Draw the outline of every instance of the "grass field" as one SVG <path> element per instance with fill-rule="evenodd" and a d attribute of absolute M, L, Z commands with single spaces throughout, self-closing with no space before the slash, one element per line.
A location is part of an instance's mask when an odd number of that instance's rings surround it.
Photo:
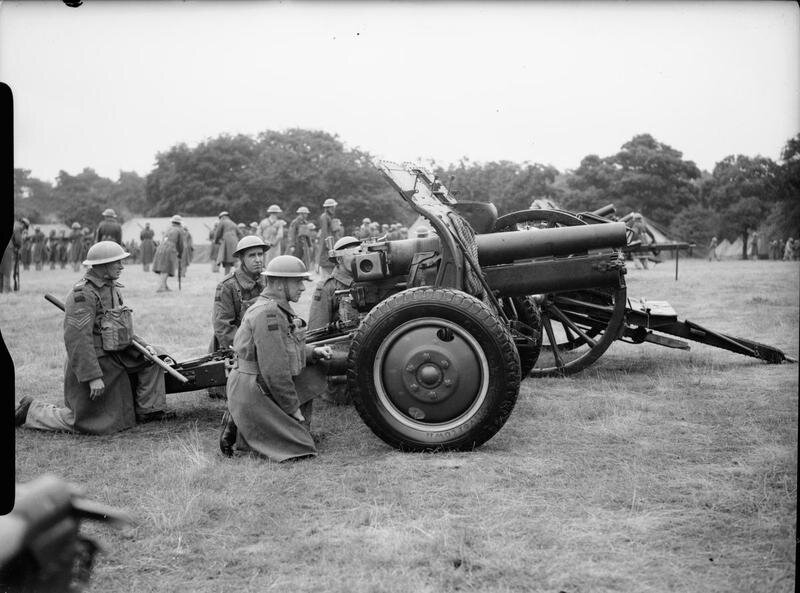
<path fill-rule="evenodd" d="M 125 534 L 88 523 L 83 529 L 106 544 L 90 585 L 90 591 L 339 591 L 343 592 L 536 591 L 559 592 L 646 591 L 795 591 L 798 365 L 774 365 L 696 344 L 690 353 L 651 345 L 614 344 L 595 366 L 572 378 L 524 380 L 517 406 L 504 428 L 481 448 L 471 453 L 404 454 L 387 447 L 365 427 L 352 407 L 316 406 L 313 428 L 325 435 L 317 460 L 280 465 L 249 458 L 226 459 L 217 452 L 218 425 L 224 404 L 197 392 L 168 396 L 178 420 L 139 426 L 114 436 L 95 437 L 16 430 L 16 469 L 19 482 L 48 471 L 85 486 L 88 497 L 130 510 L 139 523 Z M 681 317 L 727 333 L 775 345 L 797 357 L 799 270 L 797 262 L 681 260 L 680 280 L 675 282 L 672 262 L 648 271 L 628 270 L 629 296 L 669 301 Z M 41 297 L 47 291 L 63 298 L 80 274 L 61 270 L 23 273 L 21 293 L 1 296 L 0 327 L 16 366 L 16 397 L 30 395 L 60 403 L 64 349 L 61 332 L 62 314 Z M 210 312 L 217 275 L 201 264 L 191 266 L 182 291 L 156 294 L 157 278 L 133 265 L 122 274 L 126 303 L 134 309 L 137 333 L 182 360 L 203 354 L 210 337 Z"/>

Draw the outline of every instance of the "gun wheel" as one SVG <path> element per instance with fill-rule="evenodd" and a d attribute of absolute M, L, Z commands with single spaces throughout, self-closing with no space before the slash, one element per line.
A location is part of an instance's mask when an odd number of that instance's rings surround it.
<path fill-rule="evenodd" d="M 541 313 L 542 343 L 538 358 L 525 376 L 538 377 L 571 375 L 581 371 L 595 362 L 621 334 L 624 328 L 626 305 L 626 288 L 623 286 L 529 296 L 539 305 Z M 499 218 L 494 227 L 494 232 L 583 225 L 588 223 L 573 214 L 564 211 L 543 209 L 515 212 Z"/>
<path fill-rule="evenodd" d="M 371 310 L 361 323 L 352 340 L 348 357 L 348 381 L 356 409 L 363 420 L 377 436 L 393 447 L 408 451 L 470 450 L 484 443 L 500 430 L 515 405 L 520 383 L 520 362 L 512 337 L 505 327 L 482 302 L 459 290 L 423 287 L 406 290 L 390 297 Z"/>

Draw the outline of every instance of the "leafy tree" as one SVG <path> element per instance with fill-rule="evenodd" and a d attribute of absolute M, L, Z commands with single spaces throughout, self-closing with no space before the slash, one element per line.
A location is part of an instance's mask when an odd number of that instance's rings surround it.
<path fill-rule="evenodd" d="M 800 133 L 787 141 L 781 156 L 781 163 L 776 172 L 776 206 L 771 216 L 775 228 L 781 239 L 791 236 L 796 238 L 800 233 Z"/>
<path fill-rule="evenodd" d="M 52 184 L 30 176 L 31 171 L 27 169 L 14 168 L 14 212 L 16 217 L 26 217 L 33 223 L 44 223 L 48 221 L 48 214 L 54 211 L 56 207 Z"/>
<path fill-rule="evenodd" d="M 711 238 L 717 234 L 717 230 L 720 224 L 720 218 L 717 213 L 699 204 L 695 204 L 679 212 L 674 218 L 670 226 L 670 231 L 677 239 L 704 246 L 709 243 Z"/>
<path fill-rule="evenodd" d="M 102 220 L 102 211 L 110 207 L 110 197 L 114 184 L 110 179 L 99 176 L 93 169 L 87 167 L 80 173 L 73 176 L 62 170 L 58 174 L 54 190 L 54 194 L 58 202 L 58 213 L 60 220 L 66 223 L 77 221 L 83 225 L 94 226 Z"/>
<path fill-rule="evenodd" d="M 112 187 L 109 196 L 109 207 L 113 208 L 122 218 L 128 218 L 145 213 L 147 206 L 145 192 L 145 179 L 134 171 L 128 172 L 124 171 L 120 171 L 119 177 Z"/>
<path fill-rule="evenodd" d="M 743 240 L 743 248 L 742 259 L 747 259 L 747 246 L 749 231 L 759 227 L 770 210 L 777 191 L 777 165 L 770 159 L 761 156 L 749 157 L 742 155 L 731 155 L 716 164 L 712 176 L 712 185 L 708 196 L 709 206 L 721 215 L 720 233 L 727 237 L 741 236 Z"/>
<path fill-rule="evenodd" d="M 641 134 L 634 137 L 622 146 L 620 151 L 611 157 L 600 158 L 596 155 L 589 155 L 583 159 L 579 168 L 573 171 L 567 183 L 569 190 L 564 196 L 564 208 L 579 210 L 592 210 L 613 202 L 618 211 L 639 211 L 657 223 L 668 226 L 676 213 L 696 202 L 696 187 L 693 181 L 700 177 L 700 171 L 693 162 L 683 160 L 681 152 L 655 140 L 650 134 Z"/>

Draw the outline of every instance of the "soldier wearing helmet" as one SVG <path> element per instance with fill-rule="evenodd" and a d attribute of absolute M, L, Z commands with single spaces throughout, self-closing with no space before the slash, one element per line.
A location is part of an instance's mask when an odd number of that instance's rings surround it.
<path fill-rule="evenodd" d="M 301 206 L 296 211 L 297 215 L 291 222 L 289 226 L 287 240 L 288 254 L 292 254 L 303 261 L 310 268 L 310 260 L 312 244 L 309 228 L 308 215 L 311 213 L 307 207 Z"/>
<path fill-rule="evenodd" d="M 317 284 L 312 300 L 309 313 L 309 330 L 314 330 L 326 327 L 331 323 L 339 322 L 346 323 L 357 323 L 359 319 L 359 312 L 355 307 L 349 294 L 336 292 L 349 290 L 353 283 L 352 266 L 355 251 L 361 246 L 361 240 L 352 236 L 345 236 L 338 240 L 329 254 L 331 261 L 335 263 L 331 276 Z M 351 403 L 344 381 L 334 379 L 328 382 L 327 388 L 323 399 L 332 403 L 341 404 Z"/>
<path fill-rule="evenodd" d="M 71 231 L 69 237 L 70 243 L 69 247 L 68 260 L 72 265 L 73 271 L 79 271 L 83 257 L 83 236 L 80 223 L 74 221 L 71 226 Z"/>
<path fill-rule="evenodd" d="M 317 233 L 317 242 L 318 248 L 317 259 L 317 263 L 323 278 L 328 277 L 332 272 L 334 265 L 328 258 L 328 252 L 331 248 L 336 240 L 341 237 L 341 220 L 334 218 L 337 202 L 331 198 L 327 198 L 323 203 L 323 212 L 319 218 L 319 229 Z"/>
<path fill-rule="evenodd" d="M 265 243 L 269 243 L 271 247 L 267 253 L 265 263 L 267 264 L 275 257 L 283 252 L 283 245 L 285 221 L 277 217 L 283 210 L 276 204 L 272 204 L 267 210 L 267 217 L 261 220 L 258 226 L 257 233 Z"/>
<path fill-rule="evenodd" d="M 212 352 L 221 349 L 228 349 L 232 347 L 234 336 L 247 309 L 263 290 L 266 284 L 263 274 L 265 254 L 271 247 L 259 237 L 254 235 L 241 238 L 233 255 L 241 261 L 239 267 L 222 279 L 216 287 L 212 312 L 212 325 L 214 333 L 210 350 Z M 210 397 L 225 399 L 224 389 L 211 388 L 207 391 Z"/>
<path fill-rule="evenodd" d="M 216 259 L 216 263 L 223 265 L 224 272 L 227 276 L 235 262 L 235 257 L 233 254 L 240 238 L 236 224 L 231 220 L 228 212 L 224 211 L 219 214 L 219 221 L 213 236 L 212 242 L 219 245 Z"/>
<path fill-rule="evenodd" d="M 104 219 L 97 227 L 94 237 L 95 242 L 111 240 L 116 242 L 122 246 L 122 228 L 113 209 L 108 208 L 102 212 Z"/>
<path fill-rule="evenodd" d="M 273 259 L 266 268 L 267 287 L 248 309 L 234 338 L 233 347 L 237 355 L 237 366 L 231 370 L 227 383 L 228 411 L 223 418 L 223 426 L 220 437 L 220 448 L 224 455 L 232 455 L 234 449 L 255 452 L 275 462 L 317 455 L 316 447 L 310 431 L 311 410 L 314 394 L 295 382 L 306 365 L 331 356 L 330 347 L 314 348 L 305 344 L 305 322 L 294 314 L 291 303 L 298 301 L 304 290 L 304 282 L 310 279 L 305 263 L 293 256 L 282 255 Z"/>
<path fill-rule="evenodd" d="M 121 261 L 130 255 L 114 241 L 102 241 L 91 246 L 83 264 L 89 267 L 82 280 L 76 283 L 65 299 L 64 338 L 67 354 L 64 378 L 64 408 L 23 396 L 15 412 L 15 425 L 42 430 L 78 432 L 92 434 L 111 434 L 131 427 L 138 423 L 174 416 L 166 407 L 164 372 L 129 345 L 133 332 L 131 310 L 124 306 L 118 280 L 124 267 Z M 132 383 L 130 375 L 136 375 L 136 381 Z"/>
<path fill-rule="evenodd" d="M 149 272 L 151 263 L 153 262 L 156 248 L 154 238 L 155 234 L 148 221 L 140 233 L 140 246 L 142 259 L 143 269 L 144 272 Z"/>
<path fill-rule="evenodd" d="M 157 247 L 154 258 L 153 267 L 153 271 L 159 275 L 161 281 L 157 292 L 163 292 L 172 290 L 167 285 L 168 278 L 174 276 L 179 273 L 179 267 L 178 263 L 183 254 L 185 246 L 182 228 L 182 217 L 179 215 L 174 215 L 171 219 L 171 225 L 166 231 L 162 240 Z"/>

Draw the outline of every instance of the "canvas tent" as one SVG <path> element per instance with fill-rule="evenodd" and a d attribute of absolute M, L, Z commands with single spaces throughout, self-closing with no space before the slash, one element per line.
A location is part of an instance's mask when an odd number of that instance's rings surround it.
<path fill-rule="evenodd" d="M 210 217 L 183 217 L 183 224 L 190 232 L 194 248 L 193 261 L 198 262 L 209 261 L 211 243 L 209 235 L 218 219 L 215 215 Z M 127 221 L 122 226 L 122 234 L 123 242 L 127 244 L 130 240 L 134 240 L 138 244 L 140 240 L 140 233 L 148 222 L 155 233 L 154 240 L 160 242 L 166 231 L 171 225 L 171 217 L 138 217 Z"/>

